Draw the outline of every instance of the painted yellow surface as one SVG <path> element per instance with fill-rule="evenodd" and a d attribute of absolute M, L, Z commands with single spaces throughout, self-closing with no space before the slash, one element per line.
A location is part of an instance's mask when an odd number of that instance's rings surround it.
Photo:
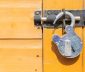
<path fill-rule="evenodd" d="M 43 50 L 44 56 L 44 72 L 84 72 L 85 65 L 85 61 L 83 60 L 85 60 L 85 56 L 84 49 L 85 46 L 83 46 L 83 49 L 80 55 L 81 56 L 76 57 L 78 58 L 72 59 L 67 59 L 61 56 L 58 51 L 55 44 L 52 42 L 52 38 L 53 34 L 58 34 L 56 35 L 62 36 L 62 30 L 61 28 L 55 29 L 57 30 L 44 28 L 43 38 L 44 52 Z M 76 9 L 81 10 L 82 10 L 83 5 L 83 1 L 81 0 L 43 0 L 44 4 L 43 2 L 43 6 L 44 10 L 50 10 L 55 9 L 55 10 L 59 9 L 60 10 L 65 9 L 78 10 Z M 84 37 L 85 39 L 85 32 L 83 32 L 85 29 L 83 28 L 82 30 L 82 27 L 77 27 L 79 28 L 75 28 L 75 31 L 77 34 L 82 40 L 85 45 L 84 41 L 85 43 Z"/>
<path fill-rule="evenodd" d="M 53 1 L 49 0 L 43 0 L 43 5 L 44 9 L 60 9 L 58 10 L 63 9 L 73 9 L 71 10 L 75 9 L 73 10 L 77 9 L 78 9 L 78 10 L 82 8 L 83 4 L 83 0 L 51 0 Z"/>
<path fill-rule="evenodd" d="M 0 0 L 0 72 L 37 72 L 35 71 L 40 72 L 42 72 L 42 36 L 41 29 L 37 29 L 34 25 L 34 21 L 33 17 L 34 15 L 34 11 L 38 9 L 41 9 L 41 0 Z"/>
<path fill-rule="evenodd" d="M 41 48 L 42 48 L 41 44 L 42 44 L 41 40 L 0 40 L 0 72 L 36 72 L 37 71 L 42 72 L 42 53 Z"/>
<path fill-rule="evenodd" d="M 42 29 L 36 29 L 38 28 L 34 27 L 34 11 L 38 9 L 38 10 L 41 9 L 41 0 L 0 0 L 0 38 L 41 38 L 42 35 L 41 30 Z"/>

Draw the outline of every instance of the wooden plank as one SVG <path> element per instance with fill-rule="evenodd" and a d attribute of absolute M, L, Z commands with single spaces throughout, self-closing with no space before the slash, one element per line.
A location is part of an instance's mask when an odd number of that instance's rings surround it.
<path fill-rule="evenodd" d="M 41 29 L 37 29 L 34 25 L 34 21 L 33 17 L 34 15 L 34 11 L 38 9 L 41 9 L 41 2 L 43 1 L 39 0 L 0 0 L 0 72 L 42 72 L 42 34 Z"/>
<path fill-rule="evenodd" d="M 44 34 L 43 32 L 44 40 L 43 38 L 44 50 L 44 72 L 57 72 L 55 71 L 60 72 L 83 72 L 83 69 L 82 60 L 83 62 L 82 57 L 82 51 L 80 55 L 81 56 L 76 57 L 78 58 L 72 59 L 66 59 L 61 56 L 57 50 L 56 46 L 54 46 L 56 45 L 52 43 L 52 38 L 53 34 L 58 34 L 56 35 L 62 36 L 62 29 L 59 28 L 55 30 L 55 31 L 54 33 L 53 29 L 50 29 L 44 28 Z M 63 9 L 64 8 L 65 9 L 78 10 L 76 9 L 81 10 L 82 8 L 82 0 L 43 0 L 43 6 L 44 10 L 49 10 L 54 9 L 58 10 L 56 9 L 60 10 L 58 9 Z M 75 31 L 81 39 L 83 39 L 82 36 L 82 28 L 81 27 L 79 28 L 75 28 Z"/>
<path fill-rule="evenodd" d="M 0 72 L 36 72 L 37 71 L 42 72 L 42 41 L 40 40 L 0 40 Z"/>
<path fill-rule="evenodd" d="M 41 0 L 35 0 L 37 1 L 33 0 L 0 0 L 0 38 L 42 38 L 42 36 L 41 29 L 37 29 L 34 25 L 34 16 L 33 18 L 34 14 L 34 11 L 37 10 L 41 9 Z"/>

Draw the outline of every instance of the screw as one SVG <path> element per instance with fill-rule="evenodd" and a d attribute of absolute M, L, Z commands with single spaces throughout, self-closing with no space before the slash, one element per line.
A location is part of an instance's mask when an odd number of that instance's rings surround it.
<path fill-rule="evenodd" d="M 39 15 L 41 13 L 38 11 L 37 10 L 36 15 Z"/>

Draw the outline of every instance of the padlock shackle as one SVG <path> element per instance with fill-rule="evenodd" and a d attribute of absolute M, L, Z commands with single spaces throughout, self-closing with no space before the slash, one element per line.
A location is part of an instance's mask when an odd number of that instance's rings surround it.
<path fill-rule="evenodd" d="M 71 13 L 67 11 L 65 11 L 65 14 L 70 16 L 71 20 L 71 22 L 70 26 L 74 27 L 75 21 L 75 16 Z M 56 23 L 64 14 L 64 12 L 60 12 L 57 16 L 56 14 L 56 18 L 53 23 L 53 24 L 57 24 Z"/>

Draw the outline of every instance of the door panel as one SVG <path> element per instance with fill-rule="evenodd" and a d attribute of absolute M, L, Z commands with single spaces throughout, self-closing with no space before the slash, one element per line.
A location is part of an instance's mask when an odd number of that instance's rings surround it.
<path fill-rule="evenodd" d="M 66 0 L 51 0 L 53 1 L 49 0 L 43 0 L 43 5 L 44 9 L 60 9 L 58 10 L 66 8 L 64 9 L 72 9 L 70 10 L 75 9 L 73 10 L 78 9 L 82 9 L 82 0 L 68 0 L 70 1 Z M 48 5 L 48 3 L 49 3 L 49 4 Z"/>
<path fill-rule="evenodd" d="M 41 9 L 42 5 L 41 6 L 42 1 L 40 0 L 0 0 L 0 72 L 42 72 L 42 34 L 41 29 L 37 29 L 34 25 L 34 21 L 33 17 L 34 15 L 34 11 L 38 9 Z"/>
<path fill-rule="evenodd" d="M 83 36 L 84 34 L 83 39 L 83 47 L 84 45 L 83 50 L 83 67 L 84 65 L 83 70 L 85 72 L 85 26 L 83 29 Z"/>
<path fill-rule="evenodd" d="M 56 35 L 62 36 L 62 28 L 59 28 L 55 30 L 54 29 L 50 29 L 44 28 L 43 38 L 44 52 L 43 51 L 44 55 L 44 72 L 57 72 L 55 71 L 60 72 L 83 72 L 83 63 L 82 65 L 83 61 L 83 56 L 82 54 L 83 50 L 80 55 L 81 56 L 76 57 L 78 58 L 72 59 L 67 59 L 61 56 L 58 51 L 55 45 L 52 41 L 52 38 L 53 34 L 58 34 Z M 44 10 L 50 10 L 55 9 L 55 10 L 59 9 L 57 10 L 64 9 L 75 10 L 79 9 L 77 10 L 82 10 L 83 1 L 81 0 L 51 0 L 53 1 L 49 0 L 51 1 L 47 0 L 43 0 L 43 6 Z M 79 37 L 83 40 L 82 32 L 83 33 L 82 31 L 82 27 L 77 27 L 79 28 L 75 28 L 75 31 Z"/>
<path fill-rule="evenodd" d="M 42 36 L 41 29 L 37 29 L 34 25 L 34 21 L 33 17 L 34 15 L 34 11 L 38 9 L 38 10 L 41 9 L 41 2 L 42 4 L 41 0 L 35 0 L 37 1 L 33 0 L 0 0 L 0 38 L 41 38 Z"/>
<path fill-rule="evenodd" d="M 41 46 L 42 42 L 41 40 L 0 40 L 0 72 L 33 72 L 37 71 L 42 72 L 42 50 L 41 52 L 42 48 L 42 44 Z"/>

